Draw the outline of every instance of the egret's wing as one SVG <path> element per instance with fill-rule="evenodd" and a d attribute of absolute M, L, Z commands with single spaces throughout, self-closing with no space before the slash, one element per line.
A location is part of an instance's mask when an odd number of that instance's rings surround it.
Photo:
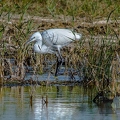
<path fill-rule="evenodd" d="M 59 45 L 63 45 L 61 46 L 66 45 L 75 40 L 76 40 L 76 33 L 72 32 L 71 30 L 65 29 L 50 29 L 48 30 L 47 30 L 41 33 L 43 39 L 43 43 L 48 46 Z"/>
<path fill-rule="evenodd" d="M 56 43 L 57 39 L 57 35 L 55 34 L 53 34 L 55 33 L 47 30 L 45 31 L 44 31 L 41 33 L 42 37 L 43 44 L 44 44 L 50 47 L 51 46 L 52 46 Z"/>

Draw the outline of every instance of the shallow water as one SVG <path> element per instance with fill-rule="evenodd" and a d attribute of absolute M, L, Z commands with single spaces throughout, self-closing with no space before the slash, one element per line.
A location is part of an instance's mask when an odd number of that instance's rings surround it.
<path fill-rule="evenodd" d="M 114 99 L 113 103 L 109 103 L 97 105 L 96 104 L 92 102 L 92 98 L 94 95 L 93 91 L 92 91 L 85 89 L 84 90 L 82 86 L 73 86 L 75 87 L 67 86 L 52 86 L 48 87 L 34 86 L 29 86 L 25 87 L 2 87 L 0 90 L 0 120 L 51 120 L 100 120 L 119 120 L 120 116 L 120 99 L 119 97 Z M 48 103 L 47 104 L 43 101 L 46 101 L 46 97 L 48 99 Z M 31 100 L 30 98 L 31 93 L 33 96 Z"/>

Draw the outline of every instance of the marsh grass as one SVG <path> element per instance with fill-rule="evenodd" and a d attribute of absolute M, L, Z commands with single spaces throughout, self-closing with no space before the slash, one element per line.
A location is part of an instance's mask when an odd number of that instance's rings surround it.
<path fill-rule="evenodd" d="M 16 0 L 9 0 L 11 1 L 2 0 L 0 3 L 1 3 L 2 9 L 1 13 L 3 13 L 3 11 L 5 11 L 9 13 L 17 13 L 19 14 L 24 13 L 21 17 L 26 13 L 28 13 L 31 15 L 47 16 L 51 14 L 51 15 L 55 17 L 55 15 L 62 15 L 60 14 L 67 16 L 69 15 L 72 16 L 73 20 L 74 20 L 76 16 L 80 16 L 83 17 L 88 16 L 89 18 L 89 20 L 93 20 L 96 17 L 106 17 L 109 13 L 110 11 L 115 9 L 115 12 L 112 17 L 119 17 L 119 13 L 120 9 L 119 4 L 120 4 L 119 0 L 114 1 L 108 0 L 104 0 L 100 1 L 92 0 L 91 1 L 87 0 L 81 1 L 83 0 L 65 0 L 67 1 L 61 0 L 48 0 L 44 1 L 40 0 L 36 1 L 30 0 L 29 1 L 25 0 L 20 1 Z"/>
<path fill-rule="evenodd" d="M 54 55 L 35 55 L 31 49 L 31 47 L 25 47 L 24 44 L 25 42 L 33 32 L 39 29 L 40 23 L 35 23 L 34 19 L 31 19 L 35 16 L 49 17 L 54 19 L 58 16 L 63 15 L 65 19 L 67 16 L 71 16 L 70 21 L 71 23 L 69 27 L 77 29 L 79 32 L 87 28 L 89 35 L 83 35 L 83 39 L 79 43 L 75 43 L 74 45 L 67 48 L 63 49 L 63 56 L 65 59 L 65 74 L 69 74 L 68 69 L 72 68 L 76 71 L 70 71 L 70 74 L 72 74 L 72 78 L 76 74 L 86 82 L 85 86 L 92 85 L 97 86 L 96 88 L 98 92 L 101 91 L 107 91 L 111 90 L 112 92 L 117 90 L 117 84 L 116 84 L 119 80 L 119 46 L 120 42 L 119 37 L 119 18 L 120 8 L 119 4 L 120 4 L 119 0 L 114 1 L 108 0 L 99 1 L 93 0 L 90 1 L 86 0 L 83 1 L 79 0 L 50 0 L 44 1 L 40 0 L 38 1 L 34 1 L 30 0 L 30 1 L 25 0 L 21 1 L 16 0 L 14 1 L 8 1 L 4 0 L 0 2 L 0 45 L 0 51 L 1 49 L 0 58 L 0 82 L 2 83 L 3 79 L 7 73 L 11 79 L 19 79 L 23 80 L 25 76 L 26 70 L 29 65 L 33 67 L 34 74 L 42 74 L 46 72 L 45 67 L 52 66 L 50 62 L 56 59 Z M 81 18 L 85 18 L 85 22 L 93 24 L 94 20 L 106 18 L 105 26 L 95 26 L 89 27 L 81 26 L 81 21 L 76 23 L 76 19 L 80 17 Z M 14 65 L 10 61 L 11 58 L 15 60 Z M 44 29 L 48 27 L 46 23 L 43 25 Z M 51 23 L 51 27 L 54 27 L 55 23 Z M 98 38 L 94 37 L 96 36 L 101 36 Z M 51 69 L 55 69 L 54 65 Z M 68 25 L 67 21 L 65 25 Z M 112 23 L 110 24 L 111 19 Z M 13 69 L 15 65 L 16 67 Z"/>

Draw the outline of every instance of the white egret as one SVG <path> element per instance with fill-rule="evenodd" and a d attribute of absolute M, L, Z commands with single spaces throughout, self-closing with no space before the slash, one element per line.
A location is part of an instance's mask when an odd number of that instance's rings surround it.
<path fill-rule="evenodd" d="M 35 42 L 34 46 L 33 48 L 35 52 L 44 54 L 47 53 L 56 54 L 57 58 L 57 66 L 55 74 L 56 77 L 59 65 L 63 62 L 63 60 L 60 49 L 65 46 L 66 46 L 70 43 L 77 40 L 80 40 L 82 36 L 80 33 L 73 32 L 72 30 L 66 29 L 49 29 L 47 30 L 46 30 L 40 33 L 41 32 L 35 32 L 26 43 L 27 44 L 32 43 L 30 42 Z"/>

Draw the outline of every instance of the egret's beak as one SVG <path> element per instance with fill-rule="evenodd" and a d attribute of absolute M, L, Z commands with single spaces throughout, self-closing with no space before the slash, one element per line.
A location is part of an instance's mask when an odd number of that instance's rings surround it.
<path fill-rule="evenodd" d="M 30 43 L 35 41 L 35 37 L 31 38 L 24 44 L 27 45 Z"/>

